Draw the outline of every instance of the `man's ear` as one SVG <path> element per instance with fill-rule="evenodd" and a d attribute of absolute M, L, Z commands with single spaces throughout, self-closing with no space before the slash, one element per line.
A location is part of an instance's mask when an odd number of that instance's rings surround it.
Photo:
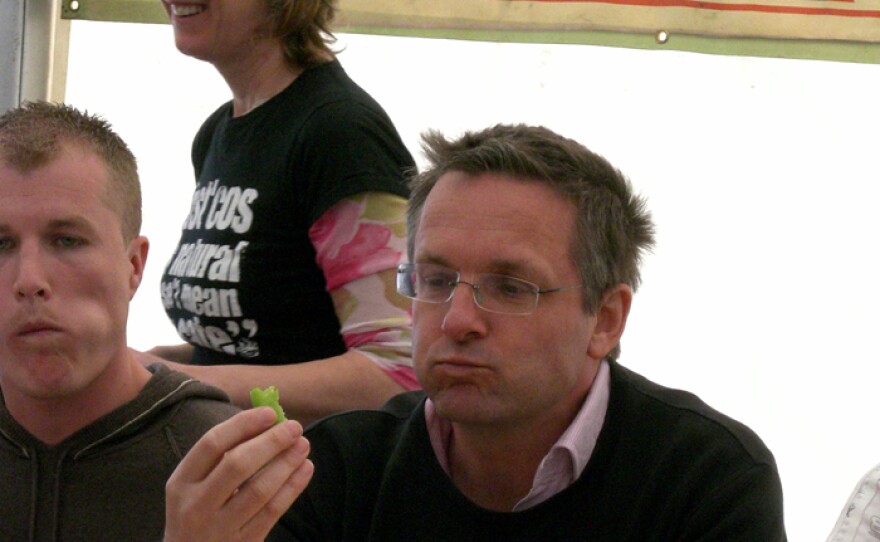
<path fill-rule="evenodd" d="M 149 242 L 147 238 L 143 236 L 138 236 L 131 241 L 128 248 L 128 259 L 131 266 L 131 273 L 129 279 L 130 295 L 129 300 L 133 298 L 139 286 L 142 281 L 146 262 L 149 250 Z"/>
<path fill-rule="evenodd" d="M 632 291 L 628 285 L 621 283 L 608 290 L 603 296 L 601 301 L 594 314 L 596 323 L 588 350 L 590 357 L 594 359 L 603 359 L 619 342 L 624 330 L 630 309 L 632 298 Z"/>

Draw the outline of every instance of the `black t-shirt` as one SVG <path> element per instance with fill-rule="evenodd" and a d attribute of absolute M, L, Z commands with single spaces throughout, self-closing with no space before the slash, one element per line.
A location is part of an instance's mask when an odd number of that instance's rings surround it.
<path fill-rule="evenodd" d="M 309 228 L 325 211 L 346 197 L 368 191 L 381 191 L 408 197 L 406 177 L 416 166 L 384 110 L 347 76 L 339 63 L 335 61 L 305 71 L 288 88 L 245 116 L 232 118 L 232 102 L 223 105 L 208 118 L 195 138 L 192 155 L 197 184 L 178 246 L 167 266 L 161 282 L 162 301 L 181 338 L 195 346 L 194 364 L 247 363 L 265 365 L 310 361 L 344 353 L 346 349 L 340 334 L 340 325 L 308 235 Z"/>

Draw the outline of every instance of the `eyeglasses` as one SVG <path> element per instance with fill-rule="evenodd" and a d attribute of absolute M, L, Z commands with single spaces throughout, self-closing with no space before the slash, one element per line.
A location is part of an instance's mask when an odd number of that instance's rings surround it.
<path fill-rule="evenodd" d="M 397 271 L 397 290 L 400 294 L 417 301 L 432 303 L 445 303 L 452 299 L 457 285 L 465 284 L 473 288 L 473 297 L 477 306 L 489 312 L 517 315 L 531 314 L 536 308 L 541 294 L 579 288 L 583 285 L 574 285 L 543 289 L 532 283 L 522 279 L 503 274 L 481 273 L 474 274 L 473 282 L 462 281 L 458 271 L 440 265 L 425 263 L 413 264 L 400 264 Z"/>

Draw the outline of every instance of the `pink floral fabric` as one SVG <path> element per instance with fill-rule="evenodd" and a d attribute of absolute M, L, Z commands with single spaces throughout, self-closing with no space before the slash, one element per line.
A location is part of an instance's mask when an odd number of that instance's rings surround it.
<path fill-rule="evenodd" d="M 412 369 L 411 346 L 411 320 L 408 300 L 395 292 L 396 266 L 405 259 L 406 233 L 405 216 L 406 202 L 404 198 L 387 193 L 369 192 L 342 200 L 326 212 L 310 229 L 310 238 L 316 251 L 316 260 L 322 270 L 340 322 L 344 341 L 348 347 L 365 355 L 382 367 L 388 375 L 407 389 L 419 388 Z"/>
<path fill-rule="evenodd" d="M 317 252 L 317 262 L 324 272 L 328 290 L 335 290 L 359 278 L 387 269 L 395 268 L 401 260 L 402 252 L 392 242 L 393 232 L 389 224 L 368 222 L 363 215 L 367 202 L 345 199 L 330 209 L 311 227 L 310 237 Z M 367 198 L 379 198 L 380 194 L 366 197 Z"/>

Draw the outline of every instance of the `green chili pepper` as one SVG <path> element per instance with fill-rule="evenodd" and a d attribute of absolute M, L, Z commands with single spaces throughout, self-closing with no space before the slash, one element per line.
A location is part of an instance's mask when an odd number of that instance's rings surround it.
<path fill-rule="evenodd" d="M 283 410 L 279 403 L 279 392 L 275 386 L 270 386 L 264 390 L 259 388 L 254 388 L 250 390 L 250 396 L 253 407 L 267 406 L 273 408 L 276 413 L 276 424 L 286 421 L 287 419 Z"/>

